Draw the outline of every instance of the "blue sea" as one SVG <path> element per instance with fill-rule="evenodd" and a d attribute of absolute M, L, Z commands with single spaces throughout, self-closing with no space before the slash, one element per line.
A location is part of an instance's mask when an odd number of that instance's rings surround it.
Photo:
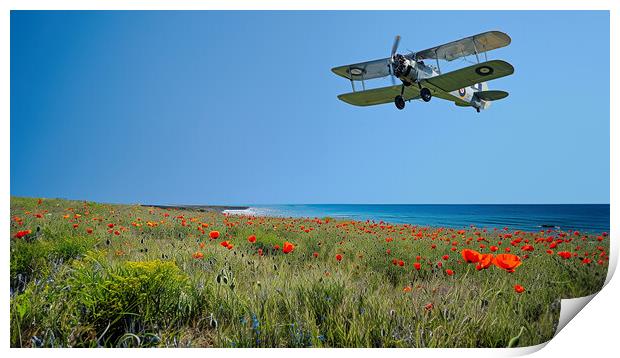
<path fill-rule="evenodd" d="M 246 210 L 232 210 L 231 213 L 247 214 L 261 216 L 322 218 L 328 216 L 336 219 L 371 220 L 399 224 L 405 223 L 424 226 L 440 226 L 458 228 L 467 228 L 473 225 L 477 227 L 498 228 L 508 227 L 512 230 L 538 231 L 543 229 L 577 230 L 593 233 L 609 232 L 610 224 L 610 204 L 524 205 L 441 205 L 411 205 L 407 204 L 381 205 L 335 204 L 317 204 L 315 205 L 264 205 L 252 206 Z"/>

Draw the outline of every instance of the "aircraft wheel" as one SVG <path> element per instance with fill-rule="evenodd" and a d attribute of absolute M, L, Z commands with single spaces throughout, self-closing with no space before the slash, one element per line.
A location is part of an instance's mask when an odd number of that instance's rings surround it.
<path fill-rule="evenodd" d="M 403 97 L 399 95 L 395 97 L 395 104 L 398 109 L 401 110 L 405 108 L 405 102 Z"/>
<path fill-rule="evenodd" d="M 422 88 L 420 92 L 421 98 L 424 100 L 422 101 L 428 102 L 431 100 L 432 96 L 431 91 L 427 88 Z"/>

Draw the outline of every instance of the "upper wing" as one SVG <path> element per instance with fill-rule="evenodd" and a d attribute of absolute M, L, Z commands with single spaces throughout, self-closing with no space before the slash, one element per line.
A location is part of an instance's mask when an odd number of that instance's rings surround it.
<path fill-rule="evenodd" d="M 332 71 L 336 74 L 350 80 L 358 80 L 358 81 L 382 77 L 390 75 L 389 62 L 391 58 L 382 59 L 347 65 L 332 68 Z"/>
<path fill-rule="evenodd" d="M 416 53 L 417 59 L 437 59 L 449 61 L 462 57 L 478 53 L 489 51 L 509 45 L 511 41 L 510 37 L 505 33 L 498 31 L 490 31 L 476 35 L 421 51 Z"/>
<path fill-rule="evenodd" d="M 393 102 L 396 96 L 400 95 L 402 85 L 396 85 L 385 87 L 372 89 L 368 90 L 349 93 L 339 95 L 338 98 L 343 101 L 350 104 L 360 106 L 369 106 Z M 404 99 L 407 100 L 413 99 L 419 97 L 419 88 L 416 86 L 405 87 L 405 91 L 403 95 Z"/>
<path fill-rule="evenodd" d="M 420 82 L 425 86 L 435 90 L 440 90 L 444 92 L 450 92 L 473 85 L 477 83 L 488 81 L 510 75 L 514 72 L 513 66 L 506 62 L 501 60 L 492 60 L 467 67 L 437 76 L 424 79 Z"/>

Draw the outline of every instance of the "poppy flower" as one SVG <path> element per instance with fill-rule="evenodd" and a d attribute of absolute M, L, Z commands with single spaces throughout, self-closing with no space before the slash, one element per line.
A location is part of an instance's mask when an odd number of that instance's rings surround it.
<path fill-rule="evenodd" d="M 523 251 L 533 251 L 534 249 L 535 248 L 531 245 L 525 245 L 520 249 Z"/>
<path fill-rule="evenodd" d="M 415 262 L 413 265 L 415 269 L 419 271 L 421 268 L 421 264 L 419 262 Z"/>
<path fill-rule="evenodd" d="M 495 252 L 499 249 L 497 246 L 490 246 L 490 251 Z"/>
<path fill-rule="evenodd" d="M 259 256 L 263 256 L 263 249 L 261 248 L 260 247 L 257 251 L 259 255 Z"/>
<path fill-rule="evenodd" d="M 399 260 L 398 263 L 399 266 L 402 267 L 404 266 L 404 261 L 403 260 Z"/>
<path fill-rule="evenodd" d="M 251 235 L 247 238 L 248 242 L 253 243 L 257 242 L 256 241 L 256 237 L 255 235 Z"/>
<path fill-rule="evenodd" d="M 335 256 L 336 260 L 340 262 L 342 259 L 342 255 L 340 254 L 338 254 Z"/>
<path fill-rule="evenodd" d="M 525 291 L 525 288 L 522 286 L 518 284 L 514 286 L 514 288 L 517 293 L 521 293 Z"/>
<path fill-rule="evenodd" d="M 108 223 L 107 225 L 109 228 L 113 228 L 114 226 L 114 224 L 112 223 Z"/>
<path fill-rule="evenodd" d="M 428 311 L 432 310 L 434 306 L 433 303 L 429 303 L 423 307 Z"/>
<path fill-rule="evenodd" d="M 408 293 L 406 292 L 411 292 L 412 290 L 413 289 L 409 286 L 407 286 L 403 288 L 403 292 Z"/>
<path fill-rule="evenodd" d="M 454 273 L 454 271 L 450 269 L 448 269 L 445 271 L 448 276 L 452 276 Z"/>
<path fill-rule="evenodd" d="M 219 243 L 221 244 L 220 245 L 224 247 L 227 247 L 229 245 L 229 241 L 223 241 Z"/>
<path fill-rule="evenodd" d="M 508 272 L 514 272 L 514 269 L 522 264 L 521 260 L 518 256 L 510 254 L 501 254 L 496 256 L 495 256 L 493 260 L 493 264 L 498 267 L 507 271 Z"/>
<path fill-rule="evenodd" d="M 319 255 L 318 252 L 314 252 L 313 255 L 313 257 L 318 258 Z"/>
<path fill-rule="evenodd" d="M 386 252 L 387 255 L 390 255 L 391 253 L 391 249 L 387 249 Z"/>
<path fill-rule="evenodd" d="M 92 234 L 93 233 L 93 229 L 91 228 L 87 228 L 86 231 L 88 234 Z"/>
<path fill-rule="evenodd" d="M 292 243 L 288 242 L 285 242 L 283 245 L 283 253 L 287 254 L 293 251 L 295 247 Z"/>
<path fill-rule="evenodd" d="M 276 250 L 280 250 L 280 248 L 279 244 L 275 244 L 273 248 Z"/>
<path fill-rule="evenodd" d="M 477 251 L 469 249 L 464 249 L 460 252 L 464 260 L 468 263 L 476 263 L 480 261 L 480 257 L 481 255 Z"/>
<path fill-rule="evenodd" d="M 219 231 L 212 231 L 209 233 L 209 237 L 212 239 L 217 239 L 220 235 Z"/>
<path fill-rule="evenodd" d="M 490 267 L 493 262 L 494 256 L 491 254 L 483 254 L 476 268 L 478 269 L 476 270 L 488 269 L 486 268 Z"/>
<path fill-rule="evenodd" d="M 569 252 L 565 251 L 561 252 L 558 252 L 558 255 L 564 259 L 567 259 L 571 257 L 573 255 Z"/>
<path fill-rule="evenodd" d="M 201 252 L 195 252 L 192 256 L 194 257 L 192 258 L 198 259 L 202 259 L 204 256 L 205 255 Z"/>
<path fill-rule="evenodd" d="M 449 259 L 449 255 L 443 255 L 442 258 L 444 260 L 448 260 Z"/>
<path fill-rule="evenodd" d="M 23 238 L 23 237 L 28 235 L 32 233 L 32 231 L 30 230 L 25 230 L 21 231 L 18 231 L 15 236 L 15 237 L 19 239 L 19 238 Z"/>

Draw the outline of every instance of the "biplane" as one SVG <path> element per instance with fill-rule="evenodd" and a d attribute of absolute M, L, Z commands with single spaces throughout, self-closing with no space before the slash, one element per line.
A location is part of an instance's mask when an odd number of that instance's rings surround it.
<path fill-rule="evenodd" d="M 336 74 L 350 80 L 353 92 L 339 95 L 339 99 L 347 103 L 358 106 L 370 106 L 393 102 L 399 110 L 404 109 L 406 102 L 419 99 L 428 103 L 433 96 L 450 101 L 461 107 L 472 107 L 478 112 L 489 107 L 492 101 L 500 100 L 508 96 L 507 92 L 499 90 L 489 90 L 486 82 L 510 75 L 514 72 L 513 65 L 501 60 L 488 60 L 486 52 L 510 45 L 511 39 L 506 33 L 498 31 L 489 31 L 421 51 L 409 53 L 405 55 L 397 53 L 400 36 L 396 36 L 391 51 L 391 57 L 336 67 L 331 70 Z M 441 73 L 439 60 L 450 61 L 475 55 L 476 64 L 446 73 Z M 370 89 L 366 89 L 366 81 L 388 76 L 392 79 L 392 86 Z M 424 60 L 435 60 L 436 66 L 425 64 Z M 356 90 L 354 82 L 361 82 L 362 90 Z M 401 84 L 396 84 L 395 79 L 401 80 Z M 484 62 L 480 62 L 482 56 L 484 56 Z"/>

